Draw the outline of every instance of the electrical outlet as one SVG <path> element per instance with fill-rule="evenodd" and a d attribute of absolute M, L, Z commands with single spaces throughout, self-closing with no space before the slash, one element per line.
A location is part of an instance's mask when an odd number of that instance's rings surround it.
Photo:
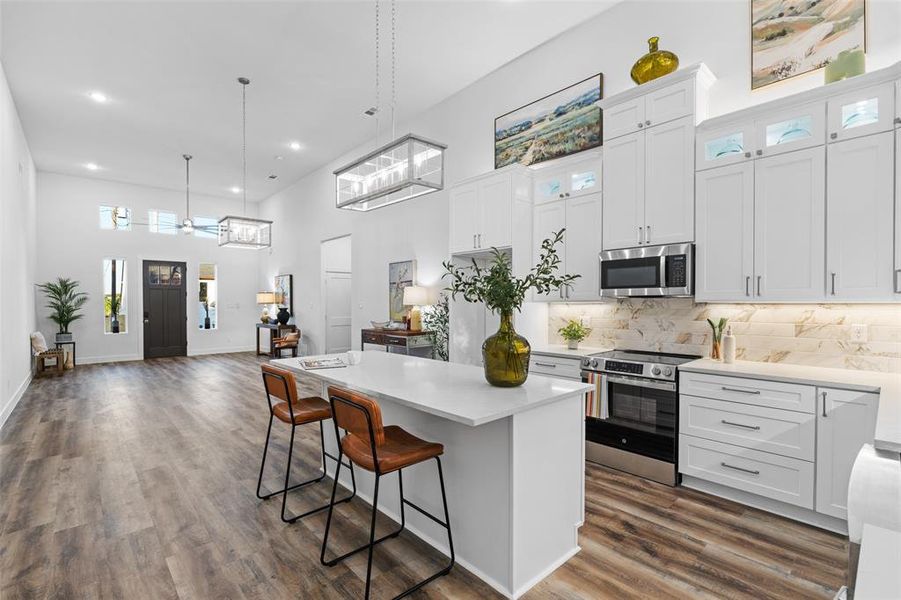
<path fill-rule="evenodd" d="M 868 341 L 868 329 L 867 325 L 863 324 L 852 324 L 850 331 L 850 337 L 851 341 L 860 343 Z"/>
<path fill-rule="evenodd" d="M 581 316 L 580 319 L 580 324 L 584 327 L 590 327 L 591 323 L 591 317 L 587 316 Z"/>

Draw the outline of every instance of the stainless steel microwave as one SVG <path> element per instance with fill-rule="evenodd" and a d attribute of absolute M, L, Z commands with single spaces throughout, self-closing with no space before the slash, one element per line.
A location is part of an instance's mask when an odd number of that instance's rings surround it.
<path fill-rule="evenodd" d="M 694 271 L 693 243 L 651 246 L 605 251 L 599 254 L 600 266 L 600 294 L 606 297 L 688 297 L 693 295 Z"/>

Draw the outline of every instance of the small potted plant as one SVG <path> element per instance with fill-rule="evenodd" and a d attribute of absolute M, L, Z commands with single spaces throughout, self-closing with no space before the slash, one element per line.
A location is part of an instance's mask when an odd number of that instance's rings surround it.
<path fill-rule="evenodd" d="M 570 320 L 567 325 L 557 330 L 558 334 L 565 339 L 570 350 L 577 350 L 579 344 L 591 334 L 592 329 L 584 326 L 580 321 L 574 320 Z"/>
<path fill-rule="evenodd" d="M 722 360 L 722 335 L 728 321 L 726 318 L 720 318 L 717 323 L 708 318 L 707 321 L 712 330 L 711 347 L 711 354 L 710 358 L 714 360 Z"/>
<path fill-rule="evenodd" d="M 83 316 L 80 312 L 88 299 L 87 293 L 77 291 L 79 282 L 66 278 L 59 277 L 56 282 L 46 282 L 37 287 L 47 295 L 47 308 L 51 309 L 50 319 L 59 326 L 59 331 L 56 335 L 56 342 L 72 341 L 72 335 L 68 329 L 69 325 Z"/>
<path fill-rule="evenodd" d="M 121 307 L 121 294 L 112 294 L 107 296 L 106 300 L 108 312 L 110 319 L 110 327 L 111 333 L 117 334 L 120 333 L 120 324 L 118 319 L 118 315 Z"/>

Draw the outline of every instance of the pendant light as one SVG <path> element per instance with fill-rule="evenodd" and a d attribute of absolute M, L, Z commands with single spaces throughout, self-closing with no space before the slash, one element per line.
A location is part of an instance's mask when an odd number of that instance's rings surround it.
<path fill-rule="evenodd" d="M 182 222 L 180 229 L 186 234 L 191 234 L 194 230 L 194 224 L 190 216 L 190 207 L 189 178 L 190 168 L 189 164 L 192 156 L 184 153 L 183 157 L 185 161 L 186 175 L 186 211 L 185 213 L 186 217 Z"/>
<path fill-rule="evenodd" d="M 409 133 L 381 147 L 334 171 L 336 179 L 336 208 L 362 211 L 368 211 L 443 189 L 444 185 L 444 153 L 446 145 Z M 392 138 L 394 138 L 396 99 L 396 0 L 391 0 L 391 100 Z M 376 117 L 376 144 L 379 133 L 378 117 L 380 96 L 379 65 L 379 0 L 375 0 L 375 106 L 365 112 Z"/>
<path fill-rule="evenodd" d="M 242 216 L 226 216 L 219 220 L 219 247 L 225 247 L 255 249 L 271 247 L 271 231 L 272 221 Z M 246 215 L 247 187 L 246 128 L 246 89 L 251 80 L 240 76 L 237 80 L 242 85 L 242 150 L 243 208 L 242 215 Z"/>

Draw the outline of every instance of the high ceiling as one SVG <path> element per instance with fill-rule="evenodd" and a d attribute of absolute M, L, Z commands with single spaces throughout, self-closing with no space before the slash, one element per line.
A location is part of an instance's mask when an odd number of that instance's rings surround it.
<path fill-rule="evenodd" d="M 14 2 L 2 0 L 2 61 L 38 169 L 174 189 L 183 187 L 183 153 L 192 153 L 192 191 L 219 196 L 231 195 L 230 188 L 241 185 L 241 91 L 237 76 L 248 76 L 248 199 L 261 200 L 343 153 L 374 138 L 374 120 L 361 114 L 373 104 L 374 2 L 339 1 L 305 2 Z M 401 118 L 421 112 L 521 54 L 609 7 L 611 1 L 407 1 L 398 2 L 398 114 Z M 389 0 L 382 0 L 383 46 L 382 101 L 389 97 Z M 101 105 L 88 96 L 98 90 L 109 98 Z M 302 144 L 299 151 L 288 147 L 293 140 Z M 94 162 L 100 170 L 88 171 L 85 164 Z"/>

